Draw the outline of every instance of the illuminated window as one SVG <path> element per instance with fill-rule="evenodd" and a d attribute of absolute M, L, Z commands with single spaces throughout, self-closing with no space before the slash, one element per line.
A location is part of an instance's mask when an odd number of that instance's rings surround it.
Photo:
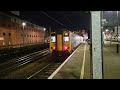
<path fill-rule="evenodd" d="M 64 42 L 65 42 L 69 41 L 69 37 L 64 37 Z"/>
<path fill-rule="evenodd" d="M 68 33 L 65 33 L 65 36 L 68 36 Z"/>
<path fill-rule="evenodd" d="M 10 40 L 9 42 L 9 46 L 11 44 Z"/>
<path fill-rule="evenodd" d="M 3 47 L 5 44 L 5 42 L 3 42 Z"/>
<path fill-rule="evenodd" d="M 55 36 L 51 36 L 51 42 L 56 42 L 56 40 Z"/>

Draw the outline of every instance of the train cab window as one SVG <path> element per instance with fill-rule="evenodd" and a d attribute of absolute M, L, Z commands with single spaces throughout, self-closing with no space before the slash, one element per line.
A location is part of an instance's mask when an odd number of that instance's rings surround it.
<path fill-rule="evenodd" d="M 64 42 L 68 42 L 69 41 L 69 37 L 67 36 L 64 37 Z"/>
<path fill-rule="evenodd" d="M 51 36 L 51 42 L 56 42 L 56 40 L 55 36 Z"/>

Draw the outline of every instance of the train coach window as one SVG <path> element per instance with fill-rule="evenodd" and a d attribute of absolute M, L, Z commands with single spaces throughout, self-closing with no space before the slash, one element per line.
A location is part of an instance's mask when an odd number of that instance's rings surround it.
<path fill-rule="evenodd" d="M 51 42 L 56 42 L 56 40 L 55 36 L 51 36 Z"/>
<path fill-rule="evenodd" d="M 69 41 L 69 37 L 64 37 L 64 42 L 65 42 Z"/>

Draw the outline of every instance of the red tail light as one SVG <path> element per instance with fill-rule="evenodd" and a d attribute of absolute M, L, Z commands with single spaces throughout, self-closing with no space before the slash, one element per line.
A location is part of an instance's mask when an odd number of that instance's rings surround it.
<path fill-rule="evenodd" d="M 55 50 L 56 49 L 54 45 L 53 50 Z"/>
<path fill-rule="evenodd" d="M 66 46 L 64 46 L 64 50 L 68 50 L 68 47 Z"/>

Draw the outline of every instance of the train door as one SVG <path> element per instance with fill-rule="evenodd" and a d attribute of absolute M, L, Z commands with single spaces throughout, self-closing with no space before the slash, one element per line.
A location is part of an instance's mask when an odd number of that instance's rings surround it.
<path fill-rule="evenodd" d="M 63 41 L 63 37 L 62 33 L 58 33 L 57 36 L 57 49 L 58 53 L 60 51 L 62 51 Z"/>

